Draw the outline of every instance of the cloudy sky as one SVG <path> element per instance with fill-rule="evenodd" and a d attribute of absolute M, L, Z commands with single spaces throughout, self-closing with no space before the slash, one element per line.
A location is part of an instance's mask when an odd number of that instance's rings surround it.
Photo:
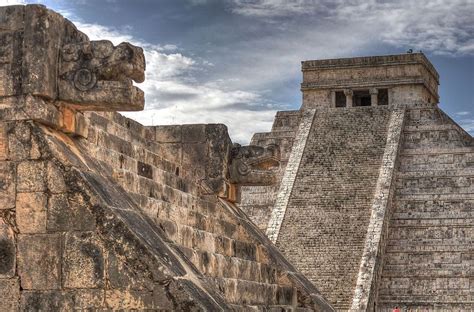
<path fill-rule="evenodd" d="M 92 39 L 108 39 L 116 43 L 127 41 L 144 47 L 147 61 L 146 82 L 139 85 L 146 93 L 146 111 L 126 115 L 148 125 L 187 123 L 226 123 L 230 133 L 235 142 L 247 143 L 254 132 L 269 131 L 276 110 L 298 109 L 301 104 L 299 85 L 301 81 L 300 60 L 402 53 L 410 48 L 423 51 L 434 64 L 441 76 L 440 89 L 441 107 L 470 133 L 474 135 L 474 0 L 254 0 L 46 0 L 42 1 L 0 0 L 0 5 L 19 3 L 42 3 L 66 16 Z"/>

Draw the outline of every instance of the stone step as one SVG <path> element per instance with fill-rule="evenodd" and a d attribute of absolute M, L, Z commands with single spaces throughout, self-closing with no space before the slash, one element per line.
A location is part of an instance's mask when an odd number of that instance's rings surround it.
<path fill-rule="evenodd" d="M 412 264 L 419 265 L 424 265 L 428 264 L 433 265 L 438 265 L 444 263 L 455 263 L 459 264 L 464 263 L 472 263 L 474 255 L 473 255 L 468 252 L 460 252 L 447 251 L 443 252 L 396 252 L 390 253 L 390 257 L 387 258 L 384 265 L 408 265 Z"/>
<path fill-rule="evenodd" d="M 468 147 L 472 143 L 472 139 L 465 136 L 464 132 L 457 128 L 450 128 L 446 129 L 434 130 L 418 131 L 414 132 L 406 131 L 403 132 L 403 148 L 410 149 L 414 148 L 418 149 L 423 148 L 453 148 Z"/>
<path fill-rule="evenodd" d="M 459 193 L 439 194 L 409 194 L 397 194 L 397 202 L 410 201 L 447 201 L 451 202 L 458 201 L 474 200 L 474 194 L 470 193 Z"/>
<path fill-rule="evenodd" d="M 420 217 L 420 216 L 415 214 L 410 216 L 410 218 L 398 219 L 393 218 L 390 222 L 390 226 L 398 231 L 399 231 L 403 228 L 416 228 L 428 230 L 432 229 L 441 228 L 447 228 L 462 227 L 462 228 L 474 226 L 474 211 L 470 211 L 468 215 L 464 218 L 457 213 L 452 214 L 447 216 L 447 218 L 436 218 L 432 215 L 428 216 L 426 214 Z"/>
<path fill-rule="evenodd" d="M 471 302 L 463 303 L 440 303 L 441 301 L 434 299 L 431 301 L 422 301 L 420 298 L 420 301 L 409 300 L 413 297 L 407 297 L 403 299 L 397 300 L 386 299 L 386 297 L 378 302 L 377 308 L 377 312 L 392 312 L 397 305 L 403 311 L 447 311 L 468 312 L 472 311 L 473 303 Z M 451 302 L 453 301 L 448 299 Z"/>
<path fill-rule="evenodd" d="M 232 308 L 234 312 L 305 312 L 314 311 L 313 309 L 307 308 L 299 308 L 301 307 L 294 308 L 293 306 L 287 305 L 271 305 L 273 306 L 265 305 L 256 305 L 252 306 L 248 305 L 230 305 Z"/>
<path fill-rule="evenodd" d="M 446 154 L 453 155 L 466 154 L 470 154 L 474 153 L 474 150 L 472 146 L 461 146 L 463 147 L 451 148 L 447 148 L 443 147 L 437 148 L 428 148 L 430 147 L 422 148 L 417 148 L 403 149 L 399 152 L 401 156 L 420 156 L 418 157 L 428 156 L 441 155 Z"/>
<path fill-rule="evenodd" d="M 412 278 L 416 280 L 430 279 L 447 278 L 451 279 L 454 278 L 468 278 L 473 277 L 472 264 L 468 262 L 459 264 L 451 263 L 428 263 L 422 264 L 388 265 L 384 266 L 382 278 Z"/>
<path fill-rule="evenodd" d="M 434 172 L 448 170 L 458 170 L 474 172 L 474 151 L 471 153 L 446 153 L 434 154 L 412 155 L 402 155 L 400 158 L 400 168 L 401 172 L 405 173 L 413 171 L 423 171 L 430 170 Z"/>
<path fill-rule="evenodd" d="M 474 199 L 464 199 L 459 197 L 438 199 L 438 197 L 423 196 L 423 198 L 413 199 L 414 198 L 404 199 L 399 198 L 394 204 L 392 209 L 393 211 L 392 219 L 411 219 L 417 217 L 421 219 L 431 218 L 436 219 L 445 217 L 446 218 L 461 218 L 470 217 L 474 212 Z"/>
<path fill-rule="evenodd" d="M 190 248 L 177 245 L 180 250 L 184 253 L 199 270 L 210 277 L 229 278 L 244 280 L 269 284 L 276 284 L 282 282 L 277 276 L 283 276 L 276 266 L 255 261 L 251 261 L 236 257 L 226 256 L 220 253 L 213 253 L 205 251 L 200 251 Z"/>
<path fill-rule="evenodd" d="M 189 226 L 174 223 L 167 220 L 165 220 L 160 223 L 167 233 L 169 237 L 179 245 L 201 251 L 205 251 L 213 253 L 220 253 L 227 256 L 231 256 L 253 261 L 258 261 L 260 249 L 259 245 L 244 240 L 240 240 L 238 235 L 234 236 L 234 238 L 230 238 L 199 230 Z"/>
<path fill-rule="evenodd" d="M 461 177 L 474 179 L 474 174 L 471 170 L 467 169 L 462 169 L 440 170 L 434 170 L 432 169 L 430 170 L 407 172 L 402 171 L 397 173 L 397 178 L 398 180 L 406 178 L 452 178 Z"/>
<path fill-rule="evenodd" d="M 234 279 L 222 278 L 223 279 L 216 278 L 215 280 L 218 285 L 218 288 L 222 290 L 226 299 L 232 304 L 255 305 L 279 305 L 288 306 L 292 305 L 294 297 L 296 293 L 296 289 L 289 286 L 281 286 L 273 284 L 269 284 L 259 283 Z"/>
<path fill-rule="evenodd" d="M 472 307 L 474 306 L 474 295 L 471 291 L 471 293 L 460 293 L 451 295 L 435 295 L 427 293 L 420 294 L 416 295 L 411 294 L 401 295 L 380 295 L 379 300 L 382 304 L 391 302 L 396 303 L 404 303 L 399 307 L 416 305 L 419 306 L 427 306 L 433 309 L 433 307 L 440 307 L 435 310 L 420 310 L 423 311 L 472 311 Z M 451 309 L 442 310 L 441 307 L 451 307 Z M 456 301 L 453 301 L 453 295 L 456 297 Z M 455 303 L 458 302 L 463 302 L 461 303 Z"/>
<path fill-rule="evenodd" d="M 392 244 L 386 246 L 385 253 L 398 253 L 402 252 L 404 253 L 417 252 L 421 253 L 432 252 L 436 253 L 449 252 L 463 252 L 463 253 L 472 251 L 472 247 L 470 244 L 466 244 L 460 245 L 455 243 L 449 244 L 450 243 L 440 244 L 428 244 L 430 245 L 420 244 L 417 245 L 413 244 L 394 244 L 392 241 Z"/>

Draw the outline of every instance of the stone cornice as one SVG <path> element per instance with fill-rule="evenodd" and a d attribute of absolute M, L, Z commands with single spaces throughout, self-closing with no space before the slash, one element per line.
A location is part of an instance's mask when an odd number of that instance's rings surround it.
<path fill-rule="evenodd" d="M 351 58 L 328 59 L 320 60 L 310 60 L 302 62 L 302 71 L 308 71 L 324 69 L 346 68 L 351 67 L 351 68 L 385 66 L 397 66 L 409 64 L 421 64 L 432 74 L 438 84 L 439 84 L 439 75 L 434 67 L 423 53 L 411 53 L 409 54 L 388 55 L 382 56 L 359 57 Z"/>

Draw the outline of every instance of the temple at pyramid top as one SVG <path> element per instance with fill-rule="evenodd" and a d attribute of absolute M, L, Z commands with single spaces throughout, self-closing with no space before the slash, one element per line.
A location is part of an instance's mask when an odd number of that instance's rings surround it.
<path fill-rule="evenodd" d="M 387 105 L 392 106 L 426 104 L 436 105 L 439 101 L 438 90 L 439 74 L 422 52 L 393 55 L 334 59 L 302 61 L 303 81 L 301 85 L 303 96 L 303 108 L 330 107 L 350 107 Z"/>

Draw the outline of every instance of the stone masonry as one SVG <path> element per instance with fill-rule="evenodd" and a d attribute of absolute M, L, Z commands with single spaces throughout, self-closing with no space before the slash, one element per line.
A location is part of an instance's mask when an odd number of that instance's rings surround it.
<path fill-rule="evenodd" d="M 298 111 L 278 112 L 271 132 L 255 134 L 249 147 L 232 143 L 224 124 L 201 124 L 147 127 L 116 112 L 144 109 L 144 93 L 132 83 L 144 81 L 145 62 L 142 49 L 125 42 L 115 46 L 107 41 L 91 41 L 68 20 L 41 5 L 0 6 L 0 311 L 390 311 L 396 306 L 411 311 L 474 311 L 473 241 L 474 165 L 474 139 L 438 108 L 438 73 L 422 53 L 310 61 L 303 62 L 302 107 Z"/>
<path fill-rule="evenodd" d="M 115 47 L 109 41 L 91 41 L 69 21 L 40 5 L 0 7 L 0 153 L 0 311 L 334 311 L 311 282 L 294 268 L 268 239 L 234 203 L 238 197 L 240 185 L 265 185 L 276 182 L 276 171 L 280 160 L 278 147 L 239 146 L 232 144 L 224 125 L 195 125 L 146 127 L 115 112 L 142 109 L 144 104 L 143 92 L 131 83 L 143 81 L 145 65 L 142 50 L 125 42 Z"/>
<path fill-rule="evenodd" d="M 474 278 L 472 274 L 473 241 L 472 190 L 472 155 L 474 151 L 473 139 L 438 108 L 438 74 L 423 53 L 308 61 L 302 62 L 303 81 L 301 85 L 303 103 L 298 115 L 298 123 L 282 131 L 276 127 L 286 112 L 278 112 L 272 132 L 255 134 L 252 143 L 263 146 L 268 142 L 259 138 L 280 139 L 283 133 L 292 147 L 286 163 L 281 163 L 279 181 L 265 190 L 255 186 L 242 190 L 241 208 L 260 226 L 288 259 L 319 288 L 338 311 L 391 311 L 395 306 L 412 311 L 474 311 Z M 260 196 L 267 190 L 267 197 Z"/>

